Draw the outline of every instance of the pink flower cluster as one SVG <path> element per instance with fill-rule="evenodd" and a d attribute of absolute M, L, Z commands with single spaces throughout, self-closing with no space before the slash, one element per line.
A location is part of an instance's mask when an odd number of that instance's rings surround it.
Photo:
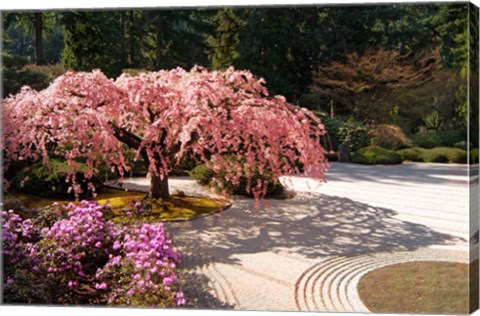
<path fill-rule="evenodd" d="M 98 285 L 105 288 L 112 287 L 108 299 L 109 303 L 133 305 L 164 306 L 178 306 L 186 304 L 183 293 L 175 290 L 177 275 L 173 272 L 180 257 L 172 248 L 172 243 L 165 232 L 163 224 L 144 224 L 134 227 L 125 234 L 122 241 L 116 241 L 113 246 L 114 250 L 118 251 L 116 255 L 111 254 L 110 259 L 103 269 L 97 271 L 97 279 L 106 280 Z"/>
<path fill-rule="evenodd" d="M 20 216 L 15 214 L 13 210 L 2 211 L 2 250 L 4 266 L 4 279 L 7 286 L 13 285 L 15 281 L 15 270 L 14 268 L 16 265 L 29 268 L 34 271 L 38 270 L 38 260 L 35 254 L 34 244 L 38 239 L 38 231 L 32 225 L 31 220 L 22 220 Z"/>
<path fill-rule="evenodd" d="M 108 259 L 108 255 L 113 241 L 119 233 L 119 229 L 110 221 L 105 221 L 102 211 L 105 207 L 95 202 L 82 201 L 80 206 L 77 206 L 72 203 L 66 206 L 69 218 L 55 222 L 52 227 L 42 229 L 42 236 L 43 238 L 38 248 L 38 255 L 43 257 L 42 263 L 48 272 L 68 278 L 68 280 L 62 280 L 72 286 L 78 286 L 78 277 L 82 278 L 96 270 L 98 266 L 103 266 Z"/>

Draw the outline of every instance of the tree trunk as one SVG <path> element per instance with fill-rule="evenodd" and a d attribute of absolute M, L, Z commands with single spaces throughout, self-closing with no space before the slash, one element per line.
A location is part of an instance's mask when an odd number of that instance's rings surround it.
<path fill-rule="evenodd" d="M 34 51 L 35 57 L 34 55 L 36 65 L 42 65 L 43 63 L 43 47 L 42 43 L 43 21 L 43 13 L 41 12 L 36 12 L 35 15 L 34 25 L 35 39 L 35 47 Z"/>
<path fill-rule="evenodd" d="M 168 199 L 170 195 L 169 193 L 168 180 L 168 176 L 164 176 L 163 179 L 153 174 L 151 176 L 150 192 L 149 193 L 150 197 L 155 198 Z"/>

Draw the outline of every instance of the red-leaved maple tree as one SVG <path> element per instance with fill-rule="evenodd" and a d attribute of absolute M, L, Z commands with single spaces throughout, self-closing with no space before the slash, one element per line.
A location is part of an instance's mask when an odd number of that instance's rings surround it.
<path fill-rule="evenodd" d="M 258 81 L 249 71 L 239 71 L 232 68 L 224 71 L 208 71 L 198 66 L 189 71 L 179 68 L 167 71 L 141 73 L 135 76 L 124 74 L 115 80 L 108 79 L 103 73 L 97 70 L 90 72 L 69 72 L 56 79 L 47 89 L 37 92 L 25 86 L 18 94 L 2 100 L 4 168 L 13 160 L 42 161 L 48 164 L 50 154 L 60 155 L 66 159 L 70 167 L 67 179 L 77 196 L 82 190 L 75 176 L 80 171 L 89 180 L 98 172 L 97 168 L 102 162 L 122 175 L 130 169 L 124 155 L 125 146 L 135 150 L 137 160 L 140 156 L 147 163 L 151 179 L 150 195 L 155 198 L 165 198 L 169 197 L 168 182 L 169 171 L 185 157 L 206 165 L 215 171 L 223 170 L 227 180 L 239 185 L 241 175 L 247 177 L 247 191 L 259 198 L 265 194 L 268 182 L 261 180 L 251 182 L 254 174 L 278 180 L 279 176 L 299 172 L 298 166 L 302 164 L 305 174 L 322 181 L 327 165 L 320 139 L 325 132 L 322 124 L 314 114 L 305 109 L 293 106 L 280 96 L 269 97 L 262 78 Z M 86 162 L 89 168 L 79 167 L 79 159 Z M 233 156 L 238 159 L 226 159 Z"/>

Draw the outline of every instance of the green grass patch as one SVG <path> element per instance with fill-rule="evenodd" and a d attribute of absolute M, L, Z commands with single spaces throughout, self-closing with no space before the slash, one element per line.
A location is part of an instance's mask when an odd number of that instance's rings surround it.
<path fill-rule="evenodd" d="M 412 262 L 408 263 L 397 264 L 378 269 L 368 273 L 360 279 L 358 286 L 359 296 L 368 309 L 375 313 L 417 313 L 440 314 L 468 314 L 470 309 L 469 304 L 469 269 L 471 265 L 466 264 L 442 262 Z M 478 271 L 478 259 L 475 263 Z"/>
<path fill-rule="evenodd" d="M 202 197 L 172 196 L 167 201 L 146 199 L 146 194 L 141 192 L 128 191 L 106 188 L 97 197 L 91 199 L 97 201 L 101 204 L 107 204 L 113 207 L 112 214 L 106 214 L 108 218 L 118 222 L 132 222 L 145 221 L 149 222 L 160 221 L 172 221 L 184 219 L 189 219 L 208 214 L 217 212 L 229 206 L 225 201 L 221 200 Z M 25 207 L 29 209 L 36 209 L 48 206 L 55 202 L 62 204 L 66 204 L 70 203 L 79 204 L 79 202 L 75 202 L 73 197 L 64 197 L 60 199 L 56 199 L 20 193 L 8 193 L 4 198 L 13 198 L 19 201 Z M 127 216 L 126 211 L 132 208 L 133 203 L 143 201 L 152 206 L 147 215 L 141 216 Z"/>
<path fill-rule="evenodd" d="M 399 154 L 406 160 L 417 162 L 426 162 L 449 163 L 467 163 L 467 155 L 466 151 L 458 148 L 448 147 L 439 147 L 428 149 L 417 147 L 399 150 L 396 152 Z"/>
<path fill-rule="evenodd" d="M 358 150 L 352 154 L 352 163 L 367 164 L 401 164 L 403 161 L 403 157 L 399 154 L 394 151 L 386 149 L 376 146 L 371 146 L 363 148 Z"/>

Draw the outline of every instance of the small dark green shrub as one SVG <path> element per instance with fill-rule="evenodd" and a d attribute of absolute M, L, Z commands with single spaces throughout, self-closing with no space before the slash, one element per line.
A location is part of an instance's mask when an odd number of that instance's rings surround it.
<path fill-rule="evenodd" d="M 12 180 L 12 186 L 16 191 L 46 197 L 50 197 L 63 196 L 68 194 L 69 183 L 66 183 L 66 176 L 71 167 L 70 167 L 66 161 L 56 158 L 51 158 L 49 165 L 45 165 L 42 161 L 37 162 L 19 172 Z M 100 188 L 101 185 L 96 178 L 88 181 L 86 180 L 81 172 L 77 172 L 76 177 L 77 181 L 81 186 L 84 193 L 80 196 L 85 197 L 89 191 L 88 186 L 88 182 L 92 182 L 96 188 Z M 80 170 L 88 169 L 87 165 L 79 162 Z"/>
<path fill-rule="evenodd" d="M 432 148 L 440 146 L 441 142 L 441 141 L 437 134 L 433 132 L 427 132 L 425 133 L 418 133 L 412 136 L 411 139 L 415 145 L 416 146 L 424 148 Z"/>
<path fill-rule="evenodd" d="M 178 165 L 174 166 L 170 172 L 170 175 L 181 176 L 185 176 L 189 175 L 189 172 L 195 168 L 197 164 L 197 162 L 192 159 L 182 159 L 179 163 Z"/>
<path fill-rule="evenodd" d="M 242 176 L 240 179 L 240 184 L 237 186 L 233 185 L 233 183 L 229 181 L 225 180 L 225 172 L 221 171 L 217 174 L 206 166 L 204 163 L 195 167 L 194 169 L 190 171 L 190 176 L 196 180 L 203 185 L 212 185 L 212 180 L 215 178 L 220 180 L 222 187 L 226 189 L 227 193 L 232 194 L 239 195 L 252 196 L 251 194 L 246 192 L 247 178 Z M 284 191 L 284 187 L 280 182 L 274 183 L 273 179 L 266 179 L 265 177 L 255 176 L 252 179 L 252 183 L 256 183 L 258 179 L 259 180 L 268 180 L 269 183 L 267 189 L 267 196 L 280 194 Z M 218 192 L 219 189 L 220 188 L 214 187 Z"/>
<path fill-rule="evenodd" d="M 142 177 L 147 175 L 148 171 L 148 167 L 146 163 L 143 159 L 138 159 L 138 160 L 134 162 L 129 166 L 131 166 L 131 170 L 130 172 L 132 177 Z"/>
<path fill-rule="evenodd" d="M 374 146 L 362 148 L 352 154 L 352 162 L 362 164 L 401 164 L 403 161 L 403 157 L 399 154 L 393 151 L 385 149 L 380 147 Z"/>
<path fill-rule="evenodd" d="M 436 133 L 438 137 L 440 140 L 440 145 L 444 147 L 454 147 L 454 144 L 463 141 L 467 142 L 466 141 L 467 139 L 466 130 L 442 130 L 444 131 L 439 131 Z"/>
<path fill-rule="evenodd" d="M 371 127 L 371 134 L 372 136 L 371 145 L 381 147 L 386 149 L 395 150 L 402 148 L 412 147 L 412 142 L 408 139 L 403 131 L 399 126 L 391 124 L 379 124 Z"/>
<path fill-rule="evenodd" d="M 471 162 L 470 163 L 474 164 L 478 164 L 479 162 L 479 149 L 477 148 L 475 148 L 471 150 L 470 155 Z"/>
<path fill-rule="evenodd" d="M 38 66 L 32 64 L 28 64 L 28 60 L 20 56 L 11 55 L 2 53 L 4 65 L 3 69 L 4 73 L 4 87 L 3 96 L 7 96 L 10 94 L 14 94 L 18 92 L 20 88 L 26 85 L 36 90 L 41 90 L 45 88 L 56 78 L 66 72 L 65 68 L 59 64 Z"/>
<path fill-rule="evenodd" d="M 453 147 L 465 150 L 467 150 L 467 142 L 465 141 L 458 141 L 460 142 L 455 142 L 453 145 Z M 472 142 L 471 144 L 470 142 L 470 146 L 473 146 Z"/>
<path fill-rule="evenodd" d="M 7 69 L 19 69 L 28 64 L 29 61 L 27 57 L 18 55 L 14 55 L 3 52 L 2 51 L 2 56 L 3 66 Z"/>
<path fill-rule="evenodd" d="M 338 138 L 341 143 L 343 142 L 347 143 L 352 151 L 354 151 L 360 148 L 368 146 L 370 143 L 370 136 L 368 128 L 362 124 L 351 120 L 344 123 L 339 127 L 338 132 Z"/>
<path fill-rule="evenodd" d="M 328 145 L 332 148 L 326 148 L 327 150 L 331 150 L 335 151 L 338 150 L 338 146 L 340 145 L 341 141 L 340 142 L 339 130 L 342 125 L 342 121 L 339 118 L 326 116 L 321 120 L 324 125 L 327 132 L 325 136 L 326 139 L 329 144 Z"/>
<path fill-rule="evenodd" d="M 190 171 L 190 176 L 201 184 L 204 185 L 208 185 L 211 181 L 215 175 L 215 173 L 204 164 L 202 164 L 195 167 L 195 168 Z"/>

